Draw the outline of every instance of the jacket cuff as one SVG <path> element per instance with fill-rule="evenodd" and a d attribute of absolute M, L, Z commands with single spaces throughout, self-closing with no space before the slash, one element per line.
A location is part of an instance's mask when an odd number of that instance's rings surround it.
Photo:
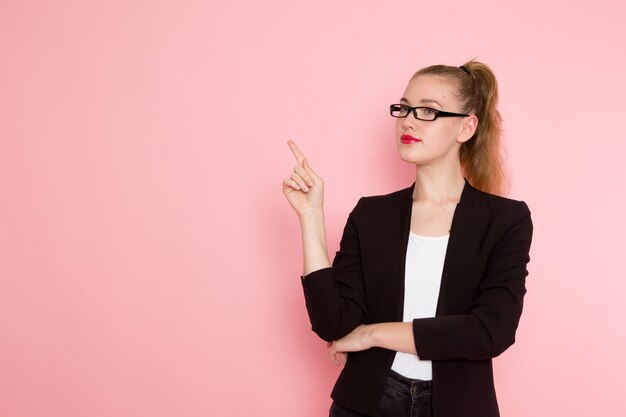
<path fill-rule="evenodd" d="M 300 276 L 304 291 L 313 291 L 317 289 L 325 288 L 336 285 L 332 273 L 332 267 L 327 267 L 312 272 L 304 276 Z"/>

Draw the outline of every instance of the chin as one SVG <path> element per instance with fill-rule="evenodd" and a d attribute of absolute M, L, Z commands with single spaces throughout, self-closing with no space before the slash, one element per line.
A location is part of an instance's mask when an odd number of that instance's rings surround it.
<path fill-rule="evenodd" d="M 398 149 L 398 154 L 400 159 L 405 162 L 413 164 L 420 164 L 424 163 L 424 160 L 423 156 L 419 155 L 418 156 L 418 152 L 406 150 L 407 149 Z"/>

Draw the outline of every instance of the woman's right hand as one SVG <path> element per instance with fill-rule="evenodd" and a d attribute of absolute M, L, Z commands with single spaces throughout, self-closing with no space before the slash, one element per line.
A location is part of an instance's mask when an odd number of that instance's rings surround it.
<path fill-rule="evenodd" d="M 347 362 L 348 357 L 348 353 L 346 352 L 342 352 L 334 351 L 332 348 L 335 341 L 331 342 L 327 342 L 328 353 L 331 360 L 336 366 L 345 366 Z"/>
<path fill-rule="evenodd" d="M 294 142 L 289 139 L 288 144 L 297 162 L 293 172 L 290 177 L 283 178 L 283 192 L 291 206 L 294 208 L 299 217 L 322 210 L 323 204 L 323 194 L 324 182 L 313 170 L 308 163 L 303 154 Z"/>

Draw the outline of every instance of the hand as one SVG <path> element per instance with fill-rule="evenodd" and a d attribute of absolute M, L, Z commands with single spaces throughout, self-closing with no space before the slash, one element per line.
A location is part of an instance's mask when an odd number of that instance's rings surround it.
<path fill-rule="evenodd" d="M 323 192 L 324 182 L 313 170 L 308 163 L 303 154 L 294 142 L 289 139 L 288 144 L 296 159 L 297 163 L 290 177 L 284 178 L 283 183 L 283 192 L 289 202 L 300 217 L 310 212 L 322 209 L 323 201 Z"/>
<path fill-rule="evenodd" d="M 340 339 L 330 343 L 327 346 L 329 349 L 328 353 L 332 361 L 338 366 L 342 363 L 345 364 L 347 359 L 346 352 L 353 352 L 366 350 L 372 347 L 371 334 L 369 325 L 364 325 L 362 324 L 355 328 L 352 332 Z M 346 355 L 344 360 L 344 355 Z"/>
<path fill-rule="evenodd" d="M 327 348 L 329 348 L 328 353 L 330 358 L 333 363 L 337 366 L 346 365 L 348 356 L 347 352 L 338 352 L 334 351 L 334 353 L 330 348 L 333 346 L 334 342 L 328 342 L 327 344 Z"/>

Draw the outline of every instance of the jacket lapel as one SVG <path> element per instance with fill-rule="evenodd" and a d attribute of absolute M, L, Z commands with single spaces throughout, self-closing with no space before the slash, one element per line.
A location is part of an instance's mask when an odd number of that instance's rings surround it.
<path fill-rule="evenodd" d="M 454 312 L 453 308 L 458 308 L 458 301 L 467 296 L 464 286 L 459 285 L 459 280 L 466 276 L 469 268 L 468 248 L 476 247 L 476 234 L 473 229 L 472 216 L 474 189 L 466 180 L 464 188 L 459 202 L 454 212 L 443 268 L 439 295 L 436 312 L 436 316 L 451 314 Z"/>
<path fill-rule="evenodd" d="M 395 298 L 399 302 L 395 303 L 397 307 L 395 313 L 395 317 L 397 321 L 403 321 L 404 305 L 405 273 L 407 250 L 411 221 L 413 197 L 415 182 L 409 187 L 404 189 L 400 196 L 400 204 L 397 228 L 394 237 L 391 242 L 396 242 L 399 246 L 393 249 L 397 255 L 396 268 L 397 273 L 394 276 L 393 288 L 397 294 Z"/>

